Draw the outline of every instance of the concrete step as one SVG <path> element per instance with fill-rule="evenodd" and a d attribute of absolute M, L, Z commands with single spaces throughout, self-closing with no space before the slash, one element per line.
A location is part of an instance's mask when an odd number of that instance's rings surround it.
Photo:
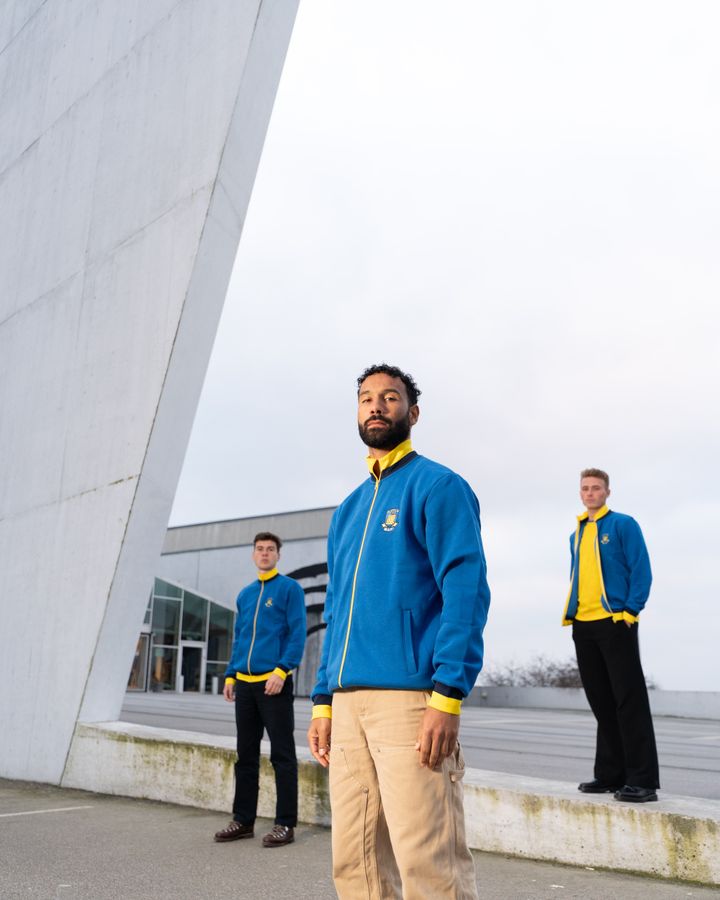
<path fill-rule="evenodd" d="M 472 848 L 534 859 L 646 874 L 709 885 L 720 885 L 720 801 L 661 794 L 659 803 L 628 804 L 615 801 L 610 795 L 585 795 L 577 791 L 578 785 L 468 768 L 465 777 L 465 805 L 469 844 Z M 232 804 L 235 738 L 171 730 L 121 722 L 78 724 L 61 786 L 156 800 L 212 810 L 228 811 Z M 330 809 L 326 773 L 304 748 L 298 748 L 300 779 L 299 815 L 304 823 L 330 825 Z M 258 815 L 272 817 L 274 813 L 274 780 L 269 758 L 269 746 L 264 742 Z"/>

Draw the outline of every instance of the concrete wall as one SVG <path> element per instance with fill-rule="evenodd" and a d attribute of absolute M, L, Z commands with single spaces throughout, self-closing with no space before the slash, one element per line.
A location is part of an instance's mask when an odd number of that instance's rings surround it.
<path fill-rule="evenodd" d="M 0 659 L 0 720 L 3 725 L 0 776 L 59 782 L 77 721 L 114 719 L 119 714 L 132 655 L 165 532 L 171 504 L 227 286 L 295 14 L 297 0 L 128 0 L 20 0 L 0 6 L 0 405 L 2 409 L 0 503 L 0 629 L 4 647 Z"/>
<path fill-rule="evenodd" d="M 629 871 L 713 885 L 720 885 L 720 801 L 662 795 L 660 802 L 640 805 L 618 803 L 609 795 L 584 795 L 572 784 L 470 769 L 465 774 L 465 808 L 469 846 L 475 849 L 572 864 Z M 229 813 L 233 780 L 234 739 L 118 723 L 81 726 L 63 782 L 64 786 L 166 801 Z M 300 821 L 328 825 L 330 814 L 326 772 L 310 759 L 308 749 L 299 747 Z M 261 769 L 260 816 L 274 816 L 274 781 L 265 746 Z"/>

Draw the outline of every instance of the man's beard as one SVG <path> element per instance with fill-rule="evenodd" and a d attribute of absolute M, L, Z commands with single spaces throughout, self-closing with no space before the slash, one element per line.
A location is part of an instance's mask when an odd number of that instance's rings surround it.
<path fill-rule="evenodd" d="M 410 437 L 411 426 L 408 413 L 404 419 L 392 423 L 389 419 L 379 416 L 374 417 L 363 424 L 358 423 L 358 430 L 362 441 L 369 448 L 385 450 L 389 451 Z M 390 427 L 380 429 L 367 427 L 374 421 L 381 421 Z"/>

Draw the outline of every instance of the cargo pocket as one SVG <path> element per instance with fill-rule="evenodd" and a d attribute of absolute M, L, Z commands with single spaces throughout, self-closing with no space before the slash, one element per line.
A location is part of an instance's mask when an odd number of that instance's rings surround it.
<path fill-rule="evenodd" d="M 456 783 L 462 781 L 465 773 L 465 762 L 464 757 L 460 743 L 458 742 L 455 750 L 450 759 L 449 775 L 451 782 Z"/>

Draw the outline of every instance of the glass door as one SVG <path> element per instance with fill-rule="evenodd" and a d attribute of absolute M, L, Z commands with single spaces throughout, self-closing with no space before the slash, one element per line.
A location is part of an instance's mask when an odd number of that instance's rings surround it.
<path fill-rule="evenodd" d="M 177 692 L 186 692 L 203 693 L 205 689 L 205 666 L 206 646 L 205 642 L 189 641 L 181 641 L 179 651 L 179 662 L 177 670 Z"/>

